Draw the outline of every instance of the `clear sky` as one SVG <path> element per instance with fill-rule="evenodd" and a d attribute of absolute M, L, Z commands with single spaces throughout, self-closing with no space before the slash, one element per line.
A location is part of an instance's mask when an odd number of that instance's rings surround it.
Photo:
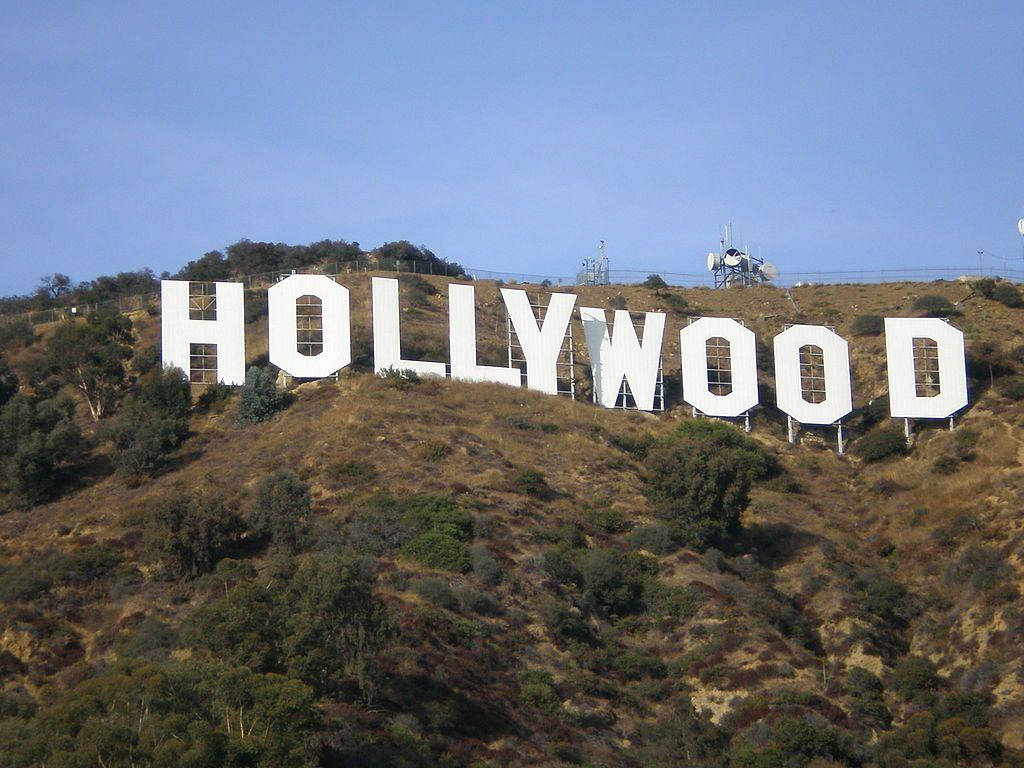
<path fill-rule="evenodd" d="M 1019 3 L 546 2 L 320 3 L 20 3 L 4 0 L 0 28 L 0 294 L 28 291 L 47 273 L 62 271 L 77 279 L 146 266 L 166 271 L 241 238 L 299 243 L 338 237 L 369 245 L 408 238 L 469 267 L 567 275 L 605 239 L 613 268 L 698 272 L 725 222 L 784 272 L 827 268 L 976 265 L 978 248 L 1006 257 L 1022 255 L 1016 220 L 1024 214 L 1024 7 Z"/>

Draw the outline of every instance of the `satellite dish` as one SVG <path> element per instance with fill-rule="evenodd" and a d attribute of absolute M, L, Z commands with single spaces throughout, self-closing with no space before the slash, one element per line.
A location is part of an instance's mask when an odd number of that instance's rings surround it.
<path fill-rule="evenodd" d="M 731 247 L 730 249 L 726 250 L 723 261 L 726 266 L 735 267 L 739 265 L 743 256 L 739 250 Z"/>
<path fill-rule="evenodd" d="M 760 271 L 763 277 L 767 280 L 776 280 L 779 276 L 779 270 L 775 265 L 769 262 L 765 262 L 760 266 Z"/>
<path fill-rule="evenodd" d="M 1024 235 L 1024 218 L 1020 218 L 1018 222 L 1018 230 L 1023 237 Z"/>
<path fill-rule="evenodd" d="M 707 269 L 713 271 L 720 266 L 720 257 L 718 253 L 714 252 L 709 252 L 707 256 Z"/>

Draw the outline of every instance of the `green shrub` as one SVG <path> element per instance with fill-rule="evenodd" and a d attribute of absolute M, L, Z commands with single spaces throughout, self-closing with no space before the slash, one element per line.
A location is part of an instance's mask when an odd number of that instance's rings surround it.
<path fill-rule="evenodd" d="M 852 333 L 857 336 L 868 336 L 881 334 L 884 330 L 884 317 L 877 315 L 859 315 L 853 321 L 851 327 Z"/>
<path fill-rule="evenodd" d="M 530 468 L 525 468 L 513 474 L 509 479 L 510 490 L 542 500 L 549 500 L 555 497 L 555 492 L 548 484 L 543 475 L 537 470 Z"/>
<path fill-rule="evenodd" d="M 854 716 L 870 728 L 888 729 L 891 725 L 892 717 L 884 700 L 884 687 L 882 681 L 876 676 L 866 669 L 861 667 L 852 667 L 847 674 L 843 684 L 844 691 L 850 698 L 852 702 L 851 710 Z"/>
<path fill-rule="evenodd" d="M 650 274 L 641 285 L 645 288 L 652 289 L 659 289 L 666 288 L 667 284 L 661 276 L 657 274 Z"/>
<path fill-rule="evenodd" d="M 292 576 L 263 583 L 246 581 L 196 609 L 186 623 L 182 641 L 194 648 L 204 650 L 223 661 L 260 671 L 291 675 L 300 679 L 323 695 L 341 695 L 358 690 L 365 700 L 374 697 L 379 673 L 372 663 L 373 655 L 392 641 L 394 626 L 388 610 L 372 596 L 374 577 L 371 562 L 347 552 L 304 562 Z"/>
<path fill-rule="evenodd" d="M 428 602 L 443 608 L 454 609 L 457 605 L 457 601 L 447 580 L 435 577 L 427 577 L 413 582 L 412 589 L 417 595 Z"/>
<path fill-rule="evenodd" d="M 273 547 L 294 554 L 298 552 L 307 534 L 307 523 L 311 513 L 311 497 L 308 485 L 302 481 L 291 470 L 281 469 L 260 481 L 249 527 L 254 534 L 270 541 Z"/>
<path fill-rule="evenodd" d="M 202 490 L 173 493 L 158 500 L 149 511 L 145 536 L 147 549 L 178 576 L 196 576 L 209 571 L 223 557 L 236 547 L 244 530 L 244 525 L 240 517 L 219 493 Z"/>
<path fill-rule="evenodd" d="M 1018 288 L 1009 282 L 999 281 L 993 288 L 989 296 L 991 299 L 999 302 L 1010 308 L 1017 308 L 1024 307 L 1024 301 Z"/>
<path fill-rule="evenodd" d="M 548 596 L 542 596 L 538 604 L 538 613 L 544 625 L 552 634 L 564 640 L 584 642 L 588 643 L 593 640 L 593 633 L 584 615 L 576 607 L 556 598 Z"/>
<path fill-rule="evenodd" d="M 85 454 L 88 444 L 74 421 L 74 402 L 66 397 L 51 399 L 30 398 L 17 393 L 0 410 L 0 481 L 19 499 L 26 504 L 34 504 L 54 496 L 67 479 L 67 473 Z"/>
<path fill-rule="evenodd" d="M 652 565 L 649 560 L 636 553 L 609 549 L 595 549 L 582 552 L 579 558 L 580 583 L 586 595 L 598 605 L 614 615 L 636 613 L 643 609 L 643 596 L 645 584 L 652 577 Z"/>
<path fill-rule="evenodd" d="M 464 542 L 473 536 L 473 521 L 471 516 L 455 504 L 450 498 L 434 494 L 423 494 L 410 497 L 400 504 L 403 511 L 402 522 L 412 533 L 437 532 Z"/>
<path fill-rule="evenodd" d="M 473 567 L 468 547 L 464 542 L 448 534 L 437 531 L 427 531 L 416 536 L 409 540 L 401 550 L 404 555 L 427 567 L 457 572 L 467 572 Z"/>
<path fill-rule="evenodd" d="M 961 314 L 959 310 L 947 299 L 944 297 L 936 295 L 927 294 L 920 297 L 913 302 L 911 309 L 920 316 L 925 317 L 949 317 Z"/>
<path fill-rule="evenodd" d="M 661 659 L 642 649 L 626 649 L 612 655 L 609 661 L 609 666 L 627 678 L 634 680 L 647 677 L 656 678 L 664 678 L 667 673 L 667 667 Z"/>
<path fill-rule="evenodd" d="M 421 379 L 418 373 L 412 369 L 401 370 L 394 368 L 388 368 L 380 371 L 379 376 L 387 387 L 401 391 L 406 391 L 419 384 Z"/>
<path fill-rule="evenodd" d="M 495 616 L 502 614 L 502 609 L 499 603 L 489 594 L 468 585 L 463 584 L 456 587 L 453 591 L 454 596 L 459 606 L 463 610 L 482 615 Z"/>
<path fill-rule="evenodd" d="M 933 460 L 932 467 L 933 471 L 938 474 L 946 475 L 953 474 L 960 465 L 960 461 L 955 457 L 948 455 L 940 455 Z"/>
<path fill-rule="evenodd" d="M 753 481 L 767 478 L 774 468 L 774 462 L 755 442 L 730 425 L 703 419 L 683 422 L 671 435 L 656 442 L 649 452 L 646 461 L 646 492 L 658 515 L 669 527 L 676 543 L 701 548 L 728 541 L 739 533 L 741 515 L 749 501 L 749 492 Z"/>
<path fill-rule="evenodd" d="M 0 763 L 5 766 L 43 765 L 76 767 L 93 766 L 251 766 L 255 768 L 315 765 L 317 756 L 315 735 L 322 721 L 313 690 L 297 680 L 192 659 L 187 662 L 117 666 L 100 672 L 52 699 L 33 718 L 22 721 L 16 731 L 5 727 L 0 735 L 3 746 Z"/>
<path fill-rule="evenodd" d="M 663 555 L 668 554 L 678 549 L 679 545 L 671 527 L 663 522 L 657 522 L 640 527 L 632 531 L 627 539 L 628 543 L 635 548 L 645 550 L 657 555 Z"/>
<path fill-rule="evenodd" d="M 238 412 L 238 422 L 243 423 L 256 423 L 268 420 L 276 413 L 286 407 L 290 400 L 287 394 L 278 390 L 274 374 L 269 367 L 251 366 L 246 373 L 245 383 L 241 390 Z"/>
<path fill-rule="evenodd" d="M 854 445 L 854 452 L 866 462 L 873 463 L 892 457 L 906 454 L 908 450 L 906 439 L 902 429 L 896 426 L 891 426 L 874 430 L 859 438 Z"/>
<path fill-rule="evenodd" d="M 655 441 L 650 433 L 644 432 L 637 436 L 624 433 L 610 436 L 610 443 L 615 447 L 629 454 L 638 459 L 644 458 Z"/>
<path fill-rule="evenodd" d="M 895 666 L 892 673 L 892 683 L 897 692 L 907 701 L 918 700 L 930 700 L 941 686 L 942 681 L 937 672 L 934 664 L 927 659 L 916 656 L 905 656 Z"/>
<path fill-rule="evenodd" d="M 664 625 L 674 625 L 695 615 L 704 599 L 704 595 L 700 587 L 692 584 L 681 586 L 671 586 L 657 580 L 651 580 L 646 585 L 643 598 L 648 614 L 655 620 Z"/>
<path fill-rule="evenodd" d="M 576 558 L 576 552 L 565 546 L 544 551 L 541 557 L 541 569 L 549 577 L 562 584 L 578 584 L 582 581 Z"/>
<path fill-rule="evenodd" d="M 138 394 L 127 402 L 117 419 L 104 431 L 104 435 L 113 444 L 112 458 L 118 470 L 134 479 L 153 474 L 163 466 L 169 456 L 187 436 L 189 429 L 189 411 L 191 404 L 190 384 L 181 369 L 180 368 L 154 369 L 144 376 L 140 383 Z"/>
<path fill-rule="evenodd" d="M 1003 397 L 1013 401 L 1017 401 L 1024 400 L 1024 376 L 1015 375 L 1001 378 L 996 385 L 997 392 Z"/>
<path fill-rule="evenodd" d="M 898 624 L 906 621 L 914 612 L 912 601 L 905 587 L 878 568 L 872 568 L 859 573 L 855 579 L 855 596 L 861 606 L 866 612 L 875 616 L 890 624 Z"/>
<path fill-rule="evenodd" d="M 854 765 L 850 748 L 838 730 L 818 715 L 784 716 L 770 723 L 759 723 L 733 738 L 730 768 L 803 768 L 810 765 L 816 759 L 834 760 L 843 765 Z"/>
<path fill-rule="evenodd" d="M 391 555 L 397 552 L 411 536 L 409 529 L 401 522 L 402 512 L 398 503 L 387 495 L 378 495 L 373 497 L 362 507 L 357 510 L 346 528 L 346 541 L 353 550 L 377 556 Z"/>
<path fill-rule="evenodd" d="M 554 713 L 560 709 L 560 698 L 554 684 L 554 680 L 549 672 L 538 669 L 529 669 L 522 672 L 520 676 L 520 688 L 519 695 L 520 701 L 549 713 Z"/>
<path fill-rule="evenodd" d="M 495 556 L 483 544 L 476 544 L 470 550 L 473 572 L 486 586 L 497 586 L 504 579 L 504 570 Z"/>
<path fill-rule="evenodd" d="M 620 510 L 613 507 L 606 506 L 602 506 L 592 511 L 589 515 L 589 519 L 594 526 L 603 532 L 609 534 L 616 534 L 625 532 L 630 529 L 631 525 Z"/>
<path fill-rule="evenodd" d="M 219 412 L 235 393 L 237 388 L 220 382 L 215 382 L 206 386 L 196 399 L 196 409 L 202 412 Z"/>
<path fill-rule="evenodd" d="M 244 323 L 248 325 L 255 322 L 268 314 L 268 297 L 267 292 L 264 288 L 263 290 L 249 290 L 245 291 L 244 302 Z"/>
<path fill-rule="evenodd" d="M 24 320 L 15 320 L 6 323 L 0 324 L 0 348 L 9 348 L 28 347 L 36 341 L 37 337 L 31 324 Z"/>

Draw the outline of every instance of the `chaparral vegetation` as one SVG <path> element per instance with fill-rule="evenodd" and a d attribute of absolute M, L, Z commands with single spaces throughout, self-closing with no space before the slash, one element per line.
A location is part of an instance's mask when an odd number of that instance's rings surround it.
<path fill-rule="evenodd" d="M 300 246 L 242 242 L 190 262 L 176 277 L 198 281 L 272 272 L 360 268 L 344 280 L 351 291 L 353 363 L 338 378 L 296 383 L 268 364 L 265 306 L 246 298 L 246 384 L 239 387 L 190 383 L 190 371 L 159 368 L 159 318 L 152 306 L 107 300 L 156 290 L 148 270 L 76 284 L 65 275 L 49 276 L 35 295 L 0 301 L 7 312 L 81 305 L 84 311 L 50 323 L 0 317 L 0 766 L 262 766 L 698 766 L 728 768 L 1024 766 L 1024 508 L 1024 313 L 1016 287 L 1002 282 L 816 286 L 717 291 L 673 288 L 655 274 L 639 285 L 577 287 L 581 304 L 665 311 L 673 328 L 700 314 L 736 317 L 765 340 L 790 323 L 827 324 L 850 338 L 856 410 L 844 423 L 849 451 L 837 454 L 834 427 L 801 429 L 789 444 L 785 417 L 769 406 L 754 410 L 750 434 L 737 422 L 696 419 L 670 384 L 664 414 L 594 408 L 584 338 L 575 338 L 577 401 L 494 384 L 472 384 L 393 371 L 373 376 L 369 277 L 361 272 L 417 263 L 415 278 L 401 280 L 403 354 L 415 359 L 447 360 L 446 281 L 468 277 L 423 247 L 393 242 L 371 252 L 341 240 Z M 944 316 L 966 333 L 971 403 L 954 423 L 915 423 L 909 439 L 888 414 L 881 317 Z M 477 281 L 478 362 L 503 366 L 508 351 L 504 307 L 494 282 Z M 774 403 L 769 354 L 759 352 L 761 403 Z M 665 373 L 679 371 L 678 335 L 665 335 Z"/>

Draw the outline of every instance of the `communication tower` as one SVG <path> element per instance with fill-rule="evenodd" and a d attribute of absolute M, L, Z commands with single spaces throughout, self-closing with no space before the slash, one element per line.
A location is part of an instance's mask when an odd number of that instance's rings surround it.
<path fill-rule="evenodd" d="M 578 285 L 610 285 L 610 275 L 609 262 L 605 250 L 605 242 L 601 240 L 599 246 L 599 256 L 595 258 L 584 258 L 580 272 L 578 272 L 576 281 Z"/>
<path fill-rule="evenodd" d="M 708 253 L 706 264 L 708 269 L 713 272 L 715 288 L 734 287 L 746 287 L 757 284 L 770 282 L 778 278 L 780 272 L 773 264 L 750 254 L 749 249 L 736 247 L 732 241 L 732 223 L 724 227 L 720 240 L 720 249 Z"/>

